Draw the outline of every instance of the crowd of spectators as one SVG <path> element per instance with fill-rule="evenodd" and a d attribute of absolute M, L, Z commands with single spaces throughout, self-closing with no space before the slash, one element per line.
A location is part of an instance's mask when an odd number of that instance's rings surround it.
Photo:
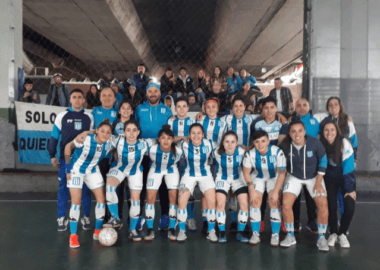
<path fill-rule="evenodd" d="M 235 71 L 233 67 L 228 68 L 225 75 L 222 69 L 217 65 L 209 75 L 203 68 L 198 69 L 195 79 L 190 77 L 185 67 L 180 67 L 178 76 L 175 76 L 172 69 L 168 66 L 160 79 L 161 89 L 161 102 L 171 108 L 177 98 L 183 96 L 188 98 L 190 106 L 190 111 L 197 112 L 202 111 L 202 106 L 205 100 L 209 98 L 218 98 L 220 101 L 220 107 L 219 114 L 229 114 L 231 107 L 231 102 L 233 98 L 238 96 L 243 98 L 248 112 L 252 113 L 260 111 L 260 100 L 263 96 L 263 94 L 258 86 L 256 86 L 256 78 L 243 69 L 239 72 Z M 146 86 L 153 80 L 145 74 L 146 68 L 144 64 L 140 64 L 137 68 L 137 73 L 126 83 L 121 84 L 116 78 L 106 86 L 111 86 L 116 95 L 115 106 L 119 106 L 123 100 L 129 100 L 134 109 L 146 100 Z M 45 105 L 62 106 L 69 106 L 69 101 L 70 91 L 67 85 L 62 83 L 62 75 L 57 72 L 54 76 L 54 83 L 49 86 L 48 92 Z M 269 95 L 276 99 L 278 111 L 291 114 L 294 110 L 292 94 L 289 88 L 283 87 L 281 78 L 277 77 L 274 82 L 275 87 L 271 90 Z M 18 101 L 33 103 L 41 103 L 39 93 L 33 87 L 33 82 L 26 78 L 23 91 L 19 93 Z M 99 93 L 101 89 L 106 85 L 91 84 L 86 95 L 87 109 L 93 109 L 101 104 Z"/>

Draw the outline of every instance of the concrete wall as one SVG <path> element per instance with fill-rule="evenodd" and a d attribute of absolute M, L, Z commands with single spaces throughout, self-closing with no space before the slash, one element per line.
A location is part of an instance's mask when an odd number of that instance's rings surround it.
<path fill-rule="evenodd" d="M 325 111 L 326 100 L 331 96 L 340 96 L 349 115 L 353 117 L 359 140 L 358 163 L 358 171 L 371 172 L 377 172 L 380 168 L 380 147 L 379 143 L 380 131 L 380 35 L 379 27 L 380 21 L 378 14 L 380 7 L 380 1 L 374 0 L 332 0 L 328 1 L 317 0 L 309 2 L 311 6 L 311 29 L 308 34 L 310 38 L 310 52 L 310 95 L 314 111 Z"/>
<path fill-rule="evenodd" d="M 23 51 L 22 50 L 22 0 L 2 0 L 0 3 L 0 57 L 1 61 L 0 62 L 0 117 L 9 118 L 8 109 L 11 105 L 10 102 L 14 99 L 17 88 L 18 68 L 22 66 Z"/>

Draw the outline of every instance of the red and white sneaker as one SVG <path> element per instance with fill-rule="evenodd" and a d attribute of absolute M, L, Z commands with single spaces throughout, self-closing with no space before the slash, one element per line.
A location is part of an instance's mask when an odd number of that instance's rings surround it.
<path fill-rule="evenodd" d="M 76 234 L 71 234 L 70 237 L 70 248 L 79 248 L 80 246 L 78 239 L 78 235 Z"/>
<path fill-rule="evenodd" d="M 260 233 L 263 233 L 265 229 L 265 222 L 263 221 L 261 221 L 260 228 Z"/>
<path fill-rule="evenodd" d="M 287 233 L 286 227 L 283 221 L 281 223 L 280 232 L 285 233 Z"/>
<path fill-rule="evenodd" d="M 101 229 L 97 230 L 94 230 L 93 239 L 94 240 L 99 240 L 99 236 Z"/>

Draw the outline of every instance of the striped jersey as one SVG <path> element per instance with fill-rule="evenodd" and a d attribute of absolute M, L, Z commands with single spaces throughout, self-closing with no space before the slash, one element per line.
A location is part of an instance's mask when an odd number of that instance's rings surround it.
<path fill-rule="evenodd" d="M 259 130 L 263 130 L 267 132 L 269 137 L 270 143 L 270 144 L 274 145 L 278 145 L 278 141 L 279 135 L 286 135 L 287 133 L 288 128 L 289 124 L 282 124 L 277 120 L 275 120 L 271 123 L 266 123 L 265 119 L 259 118 L 258 120 L 253 123 L 251 127 L 252 131 L 251 130 L 252 133 Z"/>
<path fill-rule="evenodd" d="M 153 172 L 156 173 L 166 173 L 164 172 L 171 173 L 178 172 L 178 169 L 177 164 L 179 161 L 182 155 L 182 150 L 178 147 L 176 145 L 176 152 L 175 156 L 172 152 L 173 151 L 167 152 L 162 151 L 159 144 L 156 144 L 149 148 L 148 153 L 152 163 L 150 169 L 155 171 Z"/>
<path fill-rule="evenodd" d="M 218 117 L 214 119 L 211 119 L 207 116 L 202 116 L 202 119 L 196 122 L 203 126 L 203 128 L 205 135 L 205 139 L 211 140 L 214 142 L 218 143 L 220 142 L 222 137 L 226 130 L 227 126 L 225 122 L 224 122 Z"/>
<path fill-rule="evenodd" d="M 183 137 L 188 137 L 189 135 L 189 131 L 190 127 L 194 122 L 195 124 L 195 120 L 190 118 L 191 117 L 187 117 L 183 119 L 179 119 L 177 116 L 174 120 L 170 117 L 168 120 L 167 124 L 170 125 L 171 128 L 174 134 L 174 136 Z"/>
<path fill-rule="evenodd" d="M 189 144 L 182 140 L 181 146 L 186 162 L 185 166 L 183 170 L 182 176 L 200 177 L 207 176 L 212 176 L 209 163 L 209 158 L 212 153 L 213 149 L 217 146 L 217 143 L 206 139 L 202 139 L 202 143 L 198 146 L 194 146 L 189 139 Z"/>
<path fill-rule="evenodd" d="M 72 159 L 71 157 L 71 162 L 73 170 L 82 174 L 89 174 L 99 172 L 99 168 L 98 165 L 101 161 L 108 153 L 112 148 L 111 138 L 106 142 L 102 144 L 98 144 L 95 139 L 96 134 L 91 134 L 86 137 L 83 144 L 79 143 L 74 140 L 74 143 L 76 148 L 74 152 Z"/>
<path fill-rule="evenodd" d="M 251 176 L 257 178 L 264 180 L 268 180 L 270 179 L 277 178 L 278 174 L 277 172 L 277 168 L 282 169 L 286 169 L 286 159 L 284 154 L 282 150 L 278 147 L 274 145 L 269 144 L 268 151 L 265 155 L 261 155 L 258 150 L 254 148 L 246 153 L 243 162 L 243 166 L 249 168 L 253 169 Z"/>
<path fill-rule="evenodd" d="M 114 161 L 111 168 L 115 168 L 121 171 L 127 175 L 134 175 L 138 172 L 142 172 L 142 167 L 141 163 L 144 155 L 148 150 L 149 147 L 153 145 L 154 140 L 148 139 L 141 139 L 137 140 L 135 144 L 132 145 L 128 144 L 124 135 L 119 135 L 121 136 L 115 137 L 112 141 L 112 146 L 117 149 L 118 161 Z"/>
<path fill-rule="evenodd" d="M 254 120 L 260 116 L 258 115 L 245 115 L 241 118 L 236 118 L 236 116 L 234 115 L 226 115 L 223 119 L 223 120 L 227 125 L 227 129 L 233 131 L 237 134 L 238 138 L 238 144 L 240 145 L 249 146 L 249 141 L 251 133 L 251 125 Z"/>
<path fill-rule="evenodd" d="M 213 154 L 216 166 L 217 171 L 216 172 L 216 179 L 227 180 L 235 180 L 239 179 L 239 178 L 242 173 L 241 164 L 243 160 L 245 151 L 242 147 L 236 147 L 235 151 L 232 155 L 228 155 L 225 153 L 221 154 L 223 155 L 218 154 L 219 147 L 213 151 Z"/>

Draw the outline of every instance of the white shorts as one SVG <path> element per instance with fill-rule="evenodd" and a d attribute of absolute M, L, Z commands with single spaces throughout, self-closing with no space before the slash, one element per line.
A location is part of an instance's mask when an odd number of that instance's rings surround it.
<path fill-rule="evenodd" d="M 183 187 L 188 188 L 191 193 L 192 194 L 193 194 L 195 186 L 198 185 L 202 193 L 204 193 L 209 189 L 215 189 L 215 183 L 212 177 L 210 176 L 199 177 L 183 176 L 181 180 L 180 185 L 181 189 Z"/>
<path fill-rule="evenodd" d="M 240 177 L 239 179 L 235 180 L 223 180 L 219 178 L 215 179 L 216 191 L 217 192 L 223 193 L 227 195 L 230 188 L 231 188 L 234 194 L 237 190 L 239 193 L 247 193 L 248 191 L 246 183 L 244 179 L 245 178 Z"/>
<path fill-rule="evenodd" d="M 301 180 L 295 177 L 289 173 L 287 173 L 286 180 L 285 178 L 283 193 L 291 193 L 297 196 L 298 197 L 301 192 L 302 186 L 305 185 L 310 194 L 312 198 L 315 198 L 316 196 L 315 192 L 313 192 L 313 189 L 316 182 L 316 177 L 309 179 L 305 180 Z M 322 185 L 325 190 L 325 192 L 320 195 L 324 196 L 328 196 L 327 195 L 326 189 L 324 181 L 322 181 Z"/>
<path fill-rule="evenodd" d="M 147 190 L 158 190 L 162 182 L 162 178 L 165 177 L 165 182 L 168 190 L 177 190 L 179 186 L 179 175 L 178 171 L 171 173 L 163 172 L 165 173 L 154 173 L 155 168 L 151 169 L 150 170 L 148 175 L 147 184 Z"/>
<path fill-rule="evenodd" d="M 128 185 L 131 191 L 132 190 L 137 191 L 141 191 L 143 186 L 143 176 L 142 172 L 138 171 L 137 171 L 135 175 L 132 175 L 130 176 L 119 170 L 115 168 L 111 168 L 108 174 L 107 173 L 107 177 L 113 177 L 117 179 L 120 183 L 123 182 L 125 178 L 128 178 Z"/>
<path fill-rule="evenodd" d="M 274 178 L 265 180 L 257 178 L 254 178 L 254 180 L 252 180 L 255 190 L 256 190 L 262 194 L 266 191 L 267 191 L 268 195 L 272 189 L 273 190 L 276 184 L 277 178 Z"/>
<path fill-rule="evenodd" d="M 90 190 L 94 190 L 104 186 L 104 181 L 102 176 L 100 172 L 97 172 L 89 174 L 82 174 L 78 172 L 74 172 L 72 169 L 71 174 L 71 180 L 67 180 L 67 188 L 72 189 L 82 189 L 83 185 L 84 182 Z"/>

